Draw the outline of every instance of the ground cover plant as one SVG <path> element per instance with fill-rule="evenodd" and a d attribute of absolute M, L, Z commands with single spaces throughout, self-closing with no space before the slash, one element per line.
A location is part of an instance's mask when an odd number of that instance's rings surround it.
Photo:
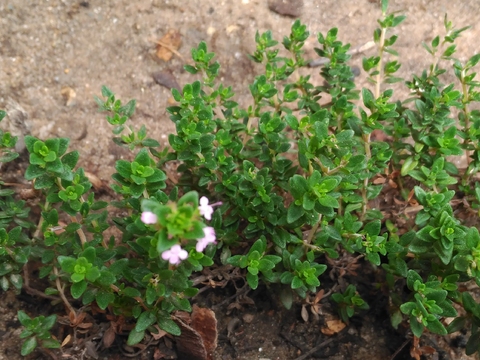
<path fill-rule="evenodd" d="M 398 37 L 391 31 L 405 19 L 402 15 L 387 13 L 387 1 L 382 2 L 383 17 L 374 35 L 379 54 L 363 60 L 363 69 L 369 73 L 372 89 L 356 89 L 352 70 L 348 64 L 350 47 L 338 41 L 336 28 L 318 36 L 318 55 L 329 60 L 320 71 L 325 83 L 315 87 L 304 70 L 307 64 L 301 49 L 309 34 L 305 26 L 296 20 L 289 36 L 282 39 L 283 51 L 269 32 L 258 34 L 252 61 L 264 64 L 264 71 L 250 86 L 253 102 L 247 109 L 240 108 L 230 87 L 218 82 L 219 65 L 205 43 L 192 50 L 193 63 L 184 68 L 199 79 L 172 93 L 178 104 L 167 109 L 178 130 L 169 136 L 169 147 L 161 148 L 157 140 L 149 138 L 146 127 L 128 123 L 136 108 L 133 100 L 123 104 L 106 86 L 97 101 L 113 128 L 114 142 L 131 150 L 133 161 L 117 160 L 112 188 L 119 197 L 110 203 L 96 200 L 91 183 L 82 168 L 77 168 L 78 152 L 68 150 L 69 139 L 61 138 L 41 140 L 31 136 L 24 137 L 30 163 L 24 177 L 33 184 L 42 214 L 37 224 L 32 222 L 26 205 L 6 183 L 0 190 L 0 284 L 4 290 L 30 287 L 28 266 L 38 267 L 43 289 L 28 289 L 63 305 L 77 337 L 86 329 L 84 317 L 101 314 L 113 323 L 106 348 L 114 335 L 128 333 L 127 344 L 134 345 L 163 332 L 180 336 L 180 327 L 171 316 L 177 311 L 192 311 L 189 299 L 198 292 L 191 275 L 206 268 L 228 266 L 242 269 L 247 285 L 255 290 L 260 283 L 281 285 L 280 299 L 286 307 L 323 289 L 320 280 L 346 255 L 351 263 L 365 261 L 385 278 L 378 286 L 389 295 L 392 327 L 408 324 L 415 339 L 427 331 L 443 335 L 470 326 L 472 331 L 465 351 L 470 354 L 479 350 L 480 306 L 465 285 L 470 281 L 479 282 L 480 236 L 477 227 L 480 191 L 476 178 L 479 166 L 480 113 L 473 108 L 479 97 L 473 69 L 480 57 L 475 55 L 464 64 L 455 58 L 455 40 L 466 28 L 457 29 L 445 18 L 445 34 L 424 45 L 433 65 L 406 80 L 394 76 L 400 65 L 393 47 Z M 52 335 L 58 315 L 31 317 L 21 310 L 17 316 L 24 327 L 22 354 L 27 355 L 37 348 L 60 348 L 65 339 Z M 349 274 L 350 285 L 343 281 L 329 291 L 344 323 L 357 311 L 368 308 Z M 2 162 L 15 160 L 15 136 L 1 132 Z M 408 99 L 395 99 L 389 84 L 404 82 L 411 92 Z M 458 82 L 444 85 L 441 74 L 452 67 Z M 164 166 L 178 163 L 179 179 L 169 178 Z M 450 156 L 466 156 L 467 169 L 457 169 Z M 104 235 L 112 223 L 123 233 L 120 237 Z M 382 208 L 382 199 L 393 198 L 397 207 Z M 348 266 L 338 277 L 349 275 Z"/>

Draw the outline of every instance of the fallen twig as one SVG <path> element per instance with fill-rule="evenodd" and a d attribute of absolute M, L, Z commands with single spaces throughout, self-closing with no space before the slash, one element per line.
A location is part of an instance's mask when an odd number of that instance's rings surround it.
<path fill-rule="evenodd" d="M 390 360 L 394 360 L 394 359 L 402 350 L 411 340 L 411 338 L 410 338 L 406 340 L 395 352 L 391 357 Z"/>
<path fill-rule="evenodd" d="M 339 337 L 334 337 L 336 338 L 331 338 L 326 340 L 310 350 L 301 356 L 295 359 L 296 360 L 303 360 L 307 358 L 310 355 L 314 353 L 324 347 L 338 338 Z"/>

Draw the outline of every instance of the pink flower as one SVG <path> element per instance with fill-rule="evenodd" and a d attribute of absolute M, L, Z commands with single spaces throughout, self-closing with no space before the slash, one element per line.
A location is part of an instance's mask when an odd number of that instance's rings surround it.
<path fill-rule="evenodd" d="M 203 228 L 204 234 L 204 238 L 199 239 L 196 245 L 196 248 L 197 252 L 201 252 L 211 243 L 215 243 L 216 239 L 215 232 L 213 227 L 205 227 Z"/>
<path fill-rule="evenodd" d="M 180 260 L 185 260 L 188 256 L 188 254 L 186 250 L 182 249 L 180 245 L 176 244 L 170 248 L 170 249 L 163 252 L 161 256 L 163 260 L 168 260 L 171 264 L 175 265 L 180 263 L 182 261 Z"/>
<path fill-rule="evenodd" d="M 157 223 L 157 217 L 154 213 L 147 211 L 143 212 L 142 211 L 141 220 L 144 224 L 153 224 Z"/>
<path fill-rule="evenodd" d="M 211 220 L 211 217 L 214 211 L 213 206 L 221 205 L 222 203 L 223 202 L 219 202 L 209 205 L 209 201 L 207 197 L 204 196 L 200 198 L 200 204 L 199 208 L 200 214 L 204 216 L 206 220 Z"/>

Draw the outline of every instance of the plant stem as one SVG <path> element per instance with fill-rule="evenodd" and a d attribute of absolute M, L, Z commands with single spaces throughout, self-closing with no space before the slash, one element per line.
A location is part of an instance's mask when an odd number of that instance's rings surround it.
<path fill-rule="evenodd" d="M 82 246 L 82 247 L 87 243 L 87 239 L 81 227 L 76 231 L 80 239 Z M 57 183 L 57 187 L 58 186 L 60 190 L 65 190 L 61 183 L 61 179 L 59 178 L 56 179 Z M 75 223 L 78 223 L 76 216 L 70 216 L 70 220 Z M 80 195 L 80 200 L 82 203 L 86 201 Z M 92 224 L 95 228 L 96 221 L 92 221 Z"/>
<path fill-rule="evenodd" d="M 383 60 L 384 50 L 385 40 L 386 28 L 382 28 L 381 31 L 379 42 L 379 61 L 377 67 L 378 74 L 376 75 L 375 94 L 375 98 L 378 98 L 380 95 L 381 85 L 383 77 Z"/>
<path fill-rule="evenodd" d="M 40 218 L 35 231 L 33 235 L 33 239 L 37 239 L 40 237 L 41 229 L 44 220 L 43 216 L 40 216 Z M 45 212 L 46 211 L 48 210 L 49 203 L 46 199 L 44 207 Z"/>
<path fill-rule="evenodd" d="M 383 59 L 385 44 L 385 40 L 386 28 L 382 26 L 379 42 L 379 61 L 377 66 L 377 70 L 378 74 L 376 75 L 375 90 L 374 96 L 377 100 L 380 96 L 382 79 L 383 79 Z M 367 175 L 364 180 L 362 191 L 363 204 L 362 209 L 362 217 L 365 215 L 368 207 L 368 194 L 367 190 L 369 183 L 369 178 Z M 371 159 L 371 149 L 370 145 L 371 141 L 371 133 L 366 133 L 368 134 L 363 134 L 364 145 L 367 165 L 367 173 L 368 171 L 368 164 Z M 387 15 L 384 12 L 383 16 Z"/>
<path fill-rule="evenodd" d="M 25 263 L 23 267 L 23 277 L 24 281 L 23 283 L 23 287 L 27 293 L 33 296 L 37 296 L 43 298 L 55 301 L 59 301 L 60 299 L 56 297 L 51 295 L 47 295 L 44 293 L 38 290 L 31 287 L 30 284 L 29 280 L 28 263 Z"/>
<path fill-rule="evenodd" d="M 310 245 L 316 232 L 318 228 L 321 223 L 322 217 L 322 216 L 320 213 L 318 220 L 315 224 L 310 230 L 306 240 L 305 239 L 304 243 Z"/>
<path fill-rule="evenodd" d="M 60 296 L 66 306 L 70 311 L 71 313 L 75 314 L 75 318 L 76 316 L 76 312 L 75 310 L 69 302 L 64 293 L 64 289 L 65 285 L 62 285 L 59 277 L 59 273 L 57 268 L 55 265 L 53 268 L 54 273 L 56 277 L 55 283 Z"/>
<path fill-rule="evenodd" d="M 461 72 L 461 80 L 463 97 L 462 101 L 463 105 L 463 111 L 465 118 L 464 130 L 465 134 L 465 138 L 463 141 L 463 145 L 465 150 L 467 165 L 467 170 L 471 161 L 470 157 L 471 153 L 468 149 L 468 146 L 470 142 L 469 132 L 470 128 L 470 121 L 469 116 L 470 116 L 468 108 L 469 96 L 467 86 L 465 79 L 465 68 Z M 466 171 L 464 175 L 464 181 L 468 180 L 470 176 L 471 171 Z"/>

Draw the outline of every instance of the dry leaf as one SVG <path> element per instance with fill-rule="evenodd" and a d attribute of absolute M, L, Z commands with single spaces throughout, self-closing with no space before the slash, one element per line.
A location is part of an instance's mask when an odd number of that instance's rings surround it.
<path fill-rule="evenodd" d="M 157 41 L 157 49 L 156 56 L 162 60 L 166 62 L 170 60 L 175 52 L 178 56 L 177 50 L 181 44 L 181 36 L 179 32 L 175 30 L 171 29 L 161 39 Z"/>
<path fill-rule="evenodd" d="M 316 304 L 320 302 L 323 297 L 325 292 L 324 289 L 320 289 L 322 290 L 318 291 L 316 295 L 314 300 L 314 304 Z"/>
<path fill-rule="evenodd" d="M 79 326 L 78 327 L 83 329 L 87 329 L 93 326 L 93 323 L 81 323 L 77 325 Z"/>
<path fill-rule="evenodd" d="M 62 342 L 61 347 L 63 347 L 69 343 L 72 337 L 70 334 L 69 335 L 68 334 Z"/>
<path fill-rule="evenodd" d="M 389 179 L 388 183 L 391 187 L 395 189 L 398 188 L 398 187 L 397 183 L 392 180 L 393 179 Z"/>
<path fill-rule="evenodd" d="M 95 190 L 98 190 L 102 188 L 103 186 L 103 184 L 101 180 L 95 175 L 87 171 L 85 171 L 85 175 L 88 179 L 92 185 Z"/>
<path fill-rule="evenodd" d="M 114 328 L 111 325 L 105 332 L 103 338 L 103 343 L 106 348 L 108 348 L 112 345 L 114 341 L 116 336 Z"/>
<path fill-rule="evenodd" d="M 158 325 L 154 325 L 155 328 L 157 329 L 158 333 L 156 333 L 150 332 L 151 336 L 155 339 L 153 340 L 158 340 L 167 335 L 167 332 L 159 328 Z"/>
<path fill-rule="evenodd" d="M 302 319 L 306 322 L 308 322 L 309 317 L 308 312 L 305 305 L 302 305 L 301 315 Z"/>
<path fill-rule="evenodd" d="M 343 330 L 346 326 L 346 324 L 342 322 L 342 321 L 338 319 L 333 319 L 335 320 L 327 320 L 326 323 L 327 327 L 321 328 L 321 332 L 326 335 L 333 335 Z"/>

